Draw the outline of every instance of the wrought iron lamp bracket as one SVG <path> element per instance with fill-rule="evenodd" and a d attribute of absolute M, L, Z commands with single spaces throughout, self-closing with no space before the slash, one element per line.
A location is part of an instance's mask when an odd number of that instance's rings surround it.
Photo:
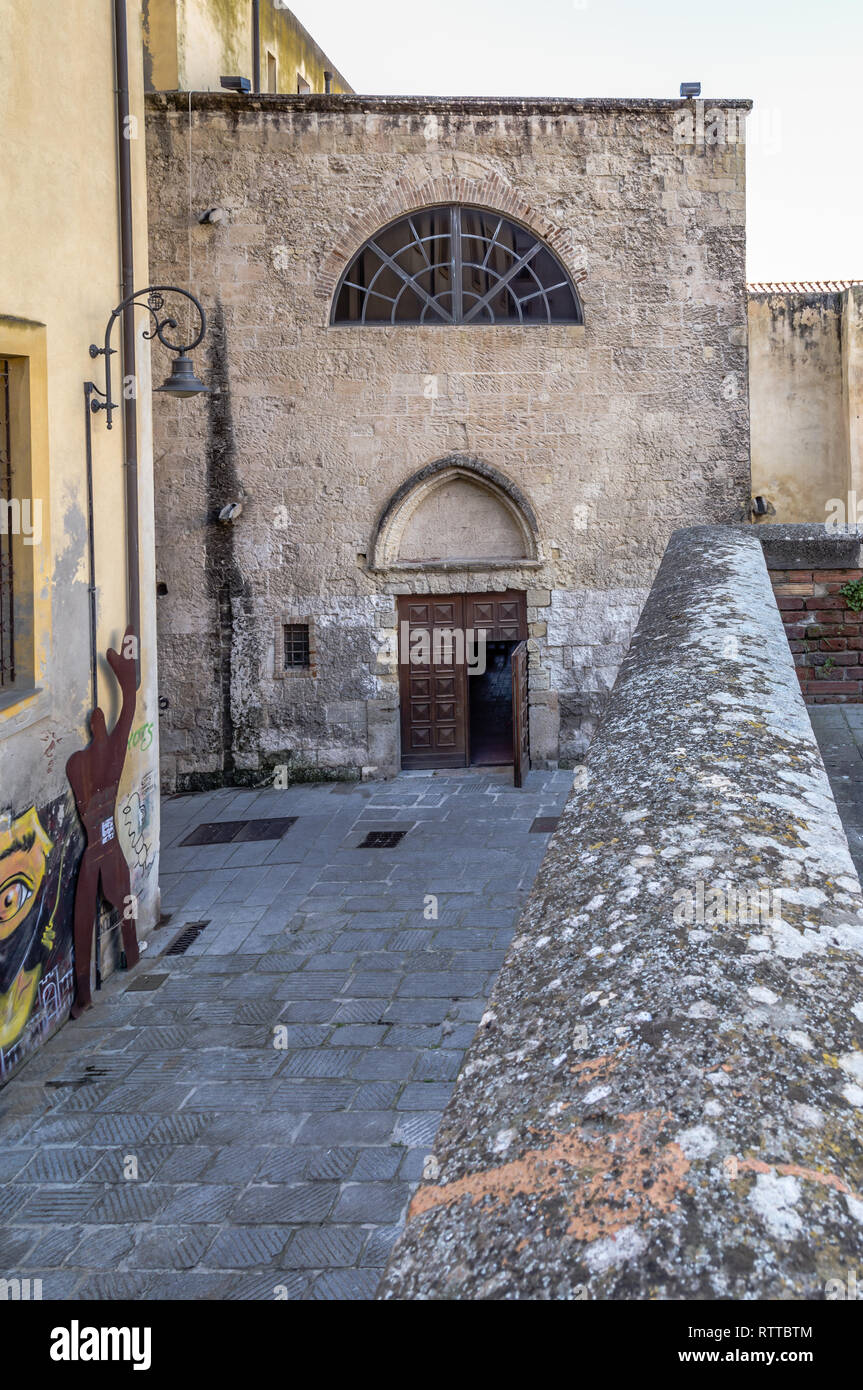
<path fill-rule="evenodd" d="M 117 351 L 109 345 L 116 320 L 128 307 L 144 307 L 154 320 L 151 329 L 142 333 L 146 340 L 158 339 L 167 350 L 183 357 L 201 342 L 206 332 L 206 317 L 202 306 L 194 295 L 178 287 L 157 285 L 148 287 L 129 296 L 113 310 L 106 327 L 104 345 L 91 344 L 88 350 L 91 358 L 105 357 L 105 391 L 91 382 L 87 383 L 90 410 L 94 413 L 104 410 L 107 416 L 107 427 L 111 430 L 113 412 L 120 407 L 112 398 L 111 381 L 111 358 Z M 199 332 L 187 342 L 172 341 L 167 335 L 178 330 L 178 321 L 170 315 L 161 316 L 167 294 L 180 296 L 190 302 L 196 311 L 200 325 Z"/>

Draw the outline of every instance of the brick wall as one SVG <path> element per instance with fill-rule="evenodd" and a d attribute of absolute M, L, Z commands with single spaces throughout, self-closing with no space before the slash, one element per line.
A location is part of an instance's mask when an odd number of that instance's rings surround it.
<path fill-rule="evenodd" d="M 806 703 L 863 702 L 863 613 L 850 610 L 839 591 L 846 582 L 863 578 L 862 569 L 771 569 L 771 579 Z"/>

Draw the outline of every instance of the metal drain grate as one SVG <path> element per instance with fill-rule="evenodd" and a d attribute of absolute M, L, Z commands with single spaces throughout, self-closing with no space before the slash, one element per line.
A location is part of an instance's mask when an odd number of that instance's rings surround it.
<path fill-rule="evenodd" d="M 290 817 L 208 823 L 203 823 L 196 828 L 180 842 L 180 847 L 201 846 L 266 840 L 268 839 L 279 840 L 288 831 L 298 818 Z"/>
<path fill-rule="evenodd" d="M 209 920 L 205 921 L 187 924 L 165 953 L 166 956 L 184 954 L 209 924 Z"/>
<path fill-rule="evenodd" d="M 245 826 L 246 822 L 231 822 L 205 823 L 198 826 L 181 842 L 181 847 L 210 845 L 230 843 Z"/>
<path fill-rule="evenodd" d="M 397 846 L 406 834 L 406 830 L 398 831 L 370 831 L 365 838 L 356 848 L 362 849 L 367 848 L 374 849 L 393 848 Z"/>
<path fill-rule="evenodd" d="M 557 828 L 561 817 L 547 816 L 545 817 L 536 817 L 531 824 L 529 828 L 529 833 L 536 833 L 549 834 L 554 832 Z"/>
<path fill-rule="evenodd" d="M 100 1084 L 105 1078 L 110 1076 L 110 1070 L 106 1068 L 101 1068 L 92 1063 L 84 1067 L 84 1075 L 73 1078 L 62 1078 L 44 1081 L 44 1087 L 49 1088 L 64 1088 L 79 1089 L 84 1086 Z"/>
<path fill-rule="evenodd" d="M 235 838 L 235 842 L 240 843 L 267 840 L 277 840 L 282 838 L 296 821 L 297 817 L 273 818 L 247 821 Z"/>

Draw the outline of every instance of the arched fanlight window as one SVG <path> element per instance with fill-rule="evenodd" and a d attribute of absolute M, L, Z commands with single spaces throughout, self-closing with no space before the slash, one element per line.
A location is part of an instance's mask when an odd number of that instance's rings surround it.
<path fill-rule="evenodd" d="M 344 273 L 335 296 L 332 324 L 396 324 L 582 323 L 581 304 L 570 276 L 550 249 L 525 228 L 496 213 L 478 208 L 451 205 L 424 209 L 390 224 L 366 242 Z"/>

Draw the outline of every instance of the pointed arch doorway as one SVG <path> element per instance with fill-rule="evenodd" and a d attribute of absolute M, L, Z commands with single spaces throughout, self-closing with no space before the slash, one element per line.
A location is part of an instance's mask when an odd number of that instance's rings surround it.
<path fill-rule="evenodd" d="M 447 573 L 463 580 L 464 572 L 501 572 L 500 588 L 491 591 L 401 594 L 397 601 L 400 704 L 401 764 L 403 769 L 461 768 L 471 766 L 513 765 L 516 786 L 528 768 L 527 590 L 510 586 L 513 578 L 541 567 L 539 531 L 535 510 L 521 489 L 497 469 L 470 455 L 451 454 L 416 471 L 393 493 L 378 519 L 370 548 L 370 568 L 398 581 L 413 575 L 416 586 L 425 590 Z"/>

